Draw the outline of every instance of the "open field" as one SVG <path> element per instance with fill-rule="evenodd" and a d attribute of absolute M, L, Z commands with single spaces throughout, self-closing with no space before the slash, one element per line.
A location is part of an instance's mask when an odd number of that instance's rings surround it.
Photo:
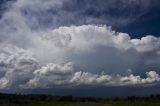
<path fill-rule="evenodd" d="M 113 98 L 111 99 L 107 98 L 103 98 L 85 97 L 79 97 L 65 96 L 61 96 L 43 95 L 32 95 L 14 94 L 0 94 L 0 106 L 160 106 L 160 95 L 154 95 L 143 97 L 136 97 L 118 98 Z"/>

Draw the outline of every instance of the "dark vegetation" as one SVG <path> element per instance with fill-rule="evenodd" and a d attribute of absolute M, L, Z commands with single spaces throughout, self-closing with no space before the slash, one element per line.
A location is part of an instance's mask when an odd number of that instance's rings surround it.
<path fill-rule="evenodd" d="M 137 97 L 133 96 L 125 98 L 104 98 L 86 97 L 72 97 L 71 95 L 67 96 L 57 96 L 49 95 L 31 94 L 6 94 L 0 93 L 0 106 L 38 106 L 72 106 L 76 103 L 83 102 L 92 102 L 104 104 L 108 104 L 112 106 L 112 105 L 115 106 L 160 106 L 160 95 L 152 95 L 144 97 Z"/>
<path fill-rule="evenodd" d="M 107 99 L 103 102 L 106 104 L 110 104 L 114 106 L 160 106 L 160 95 L 149 95 L 151 96 L 146 96 L 140 97 L 132 96 L 125 98 L 121 98 Z"/>

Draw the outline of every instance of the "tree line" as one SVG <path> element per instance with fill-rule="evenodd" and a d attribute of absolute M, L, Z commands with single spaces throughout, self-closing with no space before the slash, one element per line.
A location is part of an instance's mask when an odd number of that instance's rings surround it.
<path fill-rule="evenodd" d="M 71 95 L 63 96 L 48 95 L 44 94 L 10 94 L 0 93 L 0 102 L 23 102 L 38 101 L 51 102 L 49 101 L 64 102 L 62 101 L 67 102 L 97 102 L 106 101 L 113 100 L 111 101 L 126 100 L 132 101 L 137 100 L 160 100 L 160 95 L 156 95 L 142 96 L 131 96 L 124 98 L 104 98 L 88 97 L 75 97 Z"/>

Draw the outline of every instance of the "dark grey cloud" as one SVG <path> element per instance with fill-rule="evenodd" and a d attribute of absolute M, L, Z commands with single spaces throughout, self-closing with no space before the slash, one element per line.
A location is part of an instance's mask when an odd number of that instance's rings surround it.
<path fill-rule="evenodd" d="M 27 24 L 31 29 L 43 30 L 49 28 L 56 28 L 60 26 L 82 25 L 87 24 L 105 24 L 111 26 L 116 30 L 122 32 L 126 32 L 130 34 L 133 38 L 137 37 L 139 38 L 141 37 L 149 34 L 157 36 L 160 34 L 158 28 L 160 24 L 159 23 L 159 18 L 160 2 L 157 0 L 126 0 L 128 1 L 120 0 L 93 0 L 95 1 L 89 0 L 64 0 L 56 1 L 52 2 L 48 0 L 44 2 L 40 0 L 41 1 L 29 1 L 24 3 L 27 3 L 22 6 L 18 6 L 19 10 L 24 17 Z M 7 5 L 5 6 L 0 6 L 1 7 L 10 8 L 11 6 L 9 5 L 11 1 L 13 2 L 14 0 L 9 0 L 9 3 L 8 3 L 4 0 Z M 147 31 L 144 29 L 148 29 Z"/>
<path fill-rule="evenodd" d="M 126 1 L 120 0 L 111 0 L 113 1 L 107 0 L 100 0 L 102 1 L 97 0 L 91 1 L 93 0 L 80 0 L 82 1 L 76 0 L 70 0 L 72 1 L 64 0 L 60 0 L 59 3 L 61 2 L 61 5 L 51 5 L 56 3 L 55 2 L 45 1 L 45 3 L 39 5 L 40 2 L 43 2 L 40 0 L 39 2 L 35 1 L 34 4 L 32 0 L 32 4 L 33 5 L 29 5 L 31 2 L 29 1 L 27 2 L 29 3 L 20 8 L 20 10 L 25 17 L 27 17 L 31 20 L 27 20 L 27 24 L 34 23 L 34 27 L 32 24 L 31 27 L 36 28 L 43 27 L 43 28 L 47 26 L 50 27 L 58 27 L 62 25 L 71 25 L 94 24 L 106 24 L 110 25 L 114 27 L 121 27 L 126 26 L 130 23 L 132 23 L 138 18 L 147 13 L 154 7 L 158 7 L 157 4 L 160 3 L 156 0 L 153 1 L 149 0 L 130 0 Z M 45 7 L 44 9 L 44 6 L 48 4 L 50 3 L 47 8 Z M 38 7 L 36 8 L 33 7 Z"/>

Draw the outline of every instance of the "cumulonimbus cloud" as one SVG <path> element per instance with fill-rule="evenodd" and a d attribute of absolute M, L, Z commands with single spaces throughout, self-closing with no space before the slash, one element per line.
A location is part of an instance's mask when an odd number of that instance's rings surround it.
<path fill-rule="evenodd" d="M 46 88 L 51 87 L 51 88 L 56 86 L 59 87 L 68 86 L 66 87 L 87 86 L 116 86 L 137 85 L 142 85 L 140 86 L 147 85 L 158 84 L 160 80 L 159 74 L 158 74 L 154 71 L 146 72 L 147 77 L 143 78 L 138 75 L 136 76 L 132 74 L 123 76 L 118 74 L 116 75 L 111 75 L 104 73 L 106 72 L 102 72 L 99 74 L 94 74 L 90 72 L 81 71 L 74 69 L 73 63 L 69 62 L 64 64 L 53 63 L 49 63 L 45 66 L 40 67 L 37 60 L 27 51 L 23 49 L 18 48 L 14 46 L 8 45 L 2 45 L 0 51 L 1 55 L 0 56 L 0 67 L 1 71 L 0 76 L 1 74 L 0 82 L 1 86 L 0 87 L 2 89 L 15 87 L 30 88 Z"/>
<path fill-rule="evenodd" d="M 125 33 L 117 32 L 113 30 L 109 27 L 105 25 L 92 25 L 70 26 L 62 26 L 55 29 L 49 26 L 43 29 L 39 30 L 36 26 L 42 27 L 37 18 L 41 15 L 41 12 L 45 14 L 51 7 L 55 7 L 59 8 L 62 6 L 62 2 L 57 0 L 53 2 L 49 0 L 42 6 L 38 5 L 43 0 L 35 0 L 33 4 L 25 0 L 15 2 L 9 10 L 3 14 L 0 20 L 0 32 L 1 30 L 0 39 L 0 88 L 3 89 L 15 87 L 30 88 L 40 88 L 66 86 L 83 86 L 87 85 L 96 86 L 115 86 L 138 85 L 148 85 L 159 84 L 160 62 L 160 38 L 152 35 L 148 35 L 139 39 L 132 39 L 129 34 Z M 37 8 L 35 7 L 35 3 L 39 7 Z M 42 17 L 42 21 L 47 20 Z M 147 77 L 141 77 L 145 75 Z M 40 12 L 36 13 L 40 10 Z"/>

